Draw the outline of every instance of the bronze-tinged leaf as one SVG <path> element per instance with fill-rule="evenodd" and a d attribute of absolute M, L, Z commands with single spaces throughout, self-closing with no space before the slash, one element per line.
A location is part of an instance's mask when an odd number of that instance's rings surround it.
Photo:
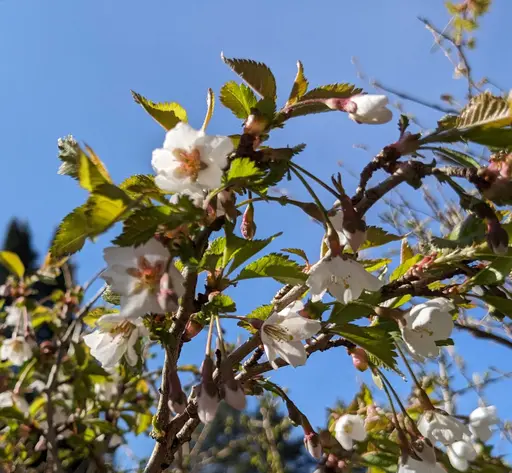
<path fill-rule="evenodd" d="M 308 81 L 304 74 L 304 69 L 301 61 L 297 61 L 297 72 L 293 86 L 288 100 L 286 104 L 286 108 L 292 105 L 298 101 L 306 92 L 308 87 Z"/>
<path fill-rule="evenodd" d="M 173 102 L 155 103 L 132 90 L 132 95 L 136 103 L 140 104 L 149 115 L 167 131 L 172 129 L 180 122 L 187 122 L 187 114 L 184 108 L 180 104 Z"/>
<path fill-rule="evenodd" d="M 456 126 L 459 130 L 461 129 L 477 127 L 493 127 L 500 128 L 512 124 L 512 112 L 510 100 L 505 99 L 501 97 L 495 96 L 489 92 L 485 92 L 472 98 L 468 105 L 463 109 L 457 119 Z"/>

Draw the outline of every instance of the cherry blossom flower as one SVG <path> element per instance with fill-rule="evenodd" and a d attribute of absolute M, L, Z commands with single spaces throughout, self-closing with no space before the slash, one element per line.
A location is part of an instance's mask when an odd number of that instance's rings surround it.
<path fill-rule="evenodd" d="M 310 433 L 305 433 L 304 440 L 304 445 L 309 454 L 314 458 L 318 459 L 322 458 L 323 451 L 318 434 L 312 430 Z"/>
<path fill-rule="evenodd" d="M 450 462 L 453 467 L 459 471 L 464 472 L 468 470 L 469 466 L 469 462 L 474 461 L 477 457 L 477 453 L 475 449 L 472 444 L 467 441 L 462 440 L 453 443 L 447 447 L 447 454 Z"/>
<path fill-rule="evenodd" d="M 491 426 L 499 424 L 499 419 L 497 415 L 497 410 L 495 406 L 489 406 L 487 407 L 479 407 L 472 412 L 469 417 L 469 427 L 474 436 L 483 442 L 487 442 L 491 438 L 492 434 Z"/>
<path fill-rule="evenodd" d="M 346 304 L 359 298 L 363 291 L 377 291 L 382 287 L 383 282 L 365 270 L 362 265 L 350 259 L 345 259 L 341 257 L 334 257 L 328 260 L 324 259 L 313 266 L 309 273 L 308 279 L 306 283 L 311 290 L 311 294 L 317 298 L 328 292 L 340 302 Z"/>
<path fill-rule="evenodd" d="M 155 182 L 163 191 L 175 192 L 208 190 L 220 187 L 223 170 L 228 164 L 227 158 L 234 148 L 230 138 L 222 136 L 207 136 L 203 130 L 196 130 L 186 123 L 180 122 L 174 128 L 167 132 L 163 148 L 153 151 L 152 164 L 156 174 Z"/>
<path fill-rule="evenodd" d="M 178 299 L 184 295 L 184 280 L 181 274 L 170 261 L 170 255 L 167 249 L 155 239 L 151 239 L 145 244 L 138 247 L 109 247 L 104 250 L 104 257 L 109 266 L 102 276 L 111 286 L 112 290 L 121 296 L 121 315 L 126 318 L 136 318 L 149 313 L 163 313 L 176 310 Z"/>
<path fill-rule="evenodd" d="M 365 429 L 363 418 L 358 415 L 344 414 L 336 421 L 335 428 L 335 438 L 345 450 L 352 450 L 354 441 L 364 441 L 367 435 Z"/>
<path fill-rule="evenodd" d="M 214 363 L 211 356 L 207 355 L 204 360 L 201 369 L 202 379 L 197 400 L 198 414 L 200 421 L 206 424 L 213 421 L 216 415 L 220 401 L 216 384 L 213 380 Z"/>
<path fill-rule="evenodd" d="M 356 211 L 355 211 L 349 198 L 346 196 L 341 203 L 338 199 L 334 204 L 333 209 L 329 213 L 329 218 L 338 235 L 339 240 L 341 245 L 349 245 L 354 252 L 357 252 L 360 247 L 366 240 L 367 235 L 364 220 L 359 217 Z M 328 243 L 326 238 L 325 240 L 326 244 Z"/>
<path fill-rule="evenodd" d="M 433 443 L 437 441 L 445 445 L 449 445 L 454 443 L 463 439 L 465 435 L 470 436 L 470 431 L 467 426 L 455 418 L 447 414 L 431 410 L 427 410 L 420 418 L 418 424 L 418 428 L 422 435 L 432 441 Z"/>
<path fill-rule="evenodd" d="M 15 366 L 21 366 L 32 357 L 32 349 L 29 343 L 21 336 L 13 336 L 12 338 L 4 340 L 0 349 L 0 359 L 9 361 Z"/>
<path fill-rule="evenodd" d="M 4 408 L 15 407 L 19 410 L 24 413 L 29 413 L 29 405 L 22 395 L 15 394 L 11 391 L 6 391 L 1 393 L 0 394 L 0 408 Z"/>
<path fill-rule="evenodd" d="M 220 368 L 223 384 L 223 389 L 224 399 L 232 408 L 242 411 L 246 406 L 246 398 L 245 393 L 241 384 L 234 376 L 232 364 L 226 359 L 224 359 L 221 364 Z"/>
<path fill-rule="evenodd" d="M 437 463 L 432 463 L 425 461 L 421 461 L 409 456 L 405 461 L 402 459 L 399 464 L 398 473 L 446 473 L 445 468 L 441 464 Z"/>
<path fill-rule="evenodd" d="M 449 311 L 454 309 L 453 305 L 449 300 L 442 298 L 436 298 L 413 307 L 404 317 L 403 324 L 400 325 L 402 336 L 408 348 L 413 354 L 425 357 L 434 357 L 439 355 L 439 348 L 435 341 L 449 339 L 454 326 L 452 317 Z"/>
<path fill-rule="evenodd" d="M 279 357 L 283 358 L 287 363 L 294 367 L 304 365 L 307 359 L 307 355 L 304 347 L 301 341 L 311 337 L 317 333 L 321 328 L 321 322 L 305 318 L 299 313 L 304 309 L 304 305 L 301 301 L 296 301 L 279 312 L 272 313 L 269 318 L 265 321 L 261 327 L 260 333 L 265 352 L 269 361 L 275 370 L 278 366 L 275 361 Z"/>
<path fill-rule="evenodd" d="M 14 327 L 19 325 L 23 319 L 23 310 L 19 307 L 13 305 L 5 308 L 6 312 L 7 312 L 7 316 L 5 320 L 5 325 Z"/>
<path fill-rule="evenodd" d="M 97 323 L 99 329 L 83 337 L 84 341 L 89 347 L 91 351 L 91 355 L 97 359 L 105 369 L 112 368 L 117 365 L 124 356 L 129 364 L 134 367 L 139 359 L 135 350 L 135 345 L 140 337 L 147 334 L 147 330 L 143 327 L 141 319 L 129 320 L 120 314 L 109 314 L 101 317 Z"/>
<path fill-rule="evenodd" d="M 349 111 L 349 118 L 350 118 L 358 123 L 373 124 L 383 124 L 391 121 L 393 114 L 386 106 L 388 105 L 388 98 L 383 95 L 375 95 L 369 94 L 367 95 L 358 95 L 351 98 L 347 111 Z"/>

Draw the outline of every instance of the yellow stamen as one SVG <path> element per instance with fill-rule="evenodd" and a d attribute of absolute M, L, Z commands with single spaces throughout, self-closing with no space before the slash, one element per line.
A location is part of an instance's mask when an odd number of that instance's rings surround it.
<path fill-rule="evenodd" d="M 173 153 L 176 159 L 181 164 L 175 172 L 175 176 L 183 178 L 189 177 L 192 182 L 196 182 L 200 172 L 209 166 L 201 160 L 201 153 L 196 147 L 192 151 L 188 152 L 182 149 L 175 149 Z"/>

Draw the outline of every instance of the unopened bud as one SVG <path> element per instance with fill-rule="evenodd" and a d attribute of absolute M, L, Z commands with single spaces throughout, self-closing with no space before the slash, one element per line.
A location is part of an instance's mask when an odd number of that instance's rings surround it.
<path fill-rule="evenodd" d="M 357 104 L 349 99 L 345 98 L 329 98 L 331 99 L 326 99 L 323 103 L 332 110 L 342 111 L 350 113 L 355 113 L 357 110 Z"/>
<path fill-rule="evenodd" d="M 353 364 L 356 369 L 362 372 L 366 371 L 369 366 L 369 361 L 368 356 L 365 350 L 359 347 L 357 347 L 350 350 L 349 352 L 352 358 Z"/>
<path fill-rule="evenodd" d="M 46 355 L 50 355 L 54 353 L 55 351 L 55 347 L 52 341 L 48 340 L 46 340 L 41 343 L 39 347 L 40 349 L 41 354 Z"/>
<path fill-rule="evenodd" d="M 188 342 L 191 340 L 201 332 L 203 328 L 203 325 L 195 319 L 193 318 L 192 318 L 187 322 L 186 327 L 183 336 L 183 340 L 184 342 Z"/>
<path fill-rule="evenodd" d="M 320 443 L 320 439 L 317 433 L 313 431 L 313 432 L 304 435 L 304 445 L 306 449 L 311 456 L 316 459 L 321 459 L 323 452 L 322 447 Z"/>
<path fill-rule="evenodd" d="M 507 253 L 508 249 L 509 239 L 507 231 L 503 228 L 499 221 L 495 220 L 492 220 L 487 222 L 487 234 L 486 236 L 488 245 L 495 254 L 502 255 Z"/>
<path fill-rule="evenodd" d="M 244 133 L 255 136 L 261 135 L 267 127 L 268 123 L 267 121 L 261 114 L 257 109 L 253 109 L 251 114 L 249 115 L 244 124 Z"/>
<path fill-rule="evenodd" d="M 243 237 L 248 240 L 252 240 L 254 238 L 256 231 L 256 224 L 254 220 L 254 207 L 251 201 L 247 206 L 242 218 L 240 229 Z"/>

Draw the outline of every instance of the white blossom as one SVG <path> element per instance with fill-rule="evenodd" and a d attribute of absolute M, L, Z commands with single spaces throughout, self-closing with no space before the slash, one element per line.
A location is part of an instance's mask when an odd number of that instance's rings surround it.
<path fill-rule="evenodd" d="M 455 418 L 447 414 L 430 410 L 424 413 L 419 420 L 418 424 L 418 428 L 422 435 L 430 440 L 434 443 L 437 441 L 447 446 L 463 439 L 465 435 L 469 436 L 470 434 L 469 428 L 464 424 Z"/>
<path fill-rule="evenodd" d="M 434 357 L 439 355 L 439 348 L 435 342 L 449 338 L 454 327 L 453 319 L 449 311 L 453 310 L 454 306 L 449 300 L 442 298 L 435 298 L 412 308 L 409 312 L 404 315 L 403 323 L 400 327 L 403 338 L 408 348 L 413 354 L 425 357 Z"/>
<path fill-rule="evenodd" d="M 9 361 L 15 366 L 21 366 L 32 357 L 32 349 L 29 343 L 21 336 L 13 336 L 12 338 L 4 340 L 0 349 L 0 359 Z"/>
<path fill-rule="evenodd" d="M 322 457 L 323 451 L 318 434 L 316 432 L 312 432 L 304 435 L 304 445 L 306 449 L 311 456 L 316 459 L 321 459 Z"/>
<path fill-rule="evenodd" d="M 363 418 L 358 415 L 344 414 L 336 421 L 335 428 L 335 438 L 345 450 L 352 450 L 354 441 L 364 441 L 367 435 L 365 429 Z"/>
<path fill-rule="evenodd" d="M 311 294 L 317 298 L 328 292 L 340 302 L 346 304 L 359 298 L 363 291 L 377 291 L 382 287 L 383 282 L 365 270 L 363 266 L 357 262 L 350 259 L 344 259 L 341 257 L 334 257 L 329 260 L 322 260 L 314 266 L 309 273 L 308 279 L 306 283 L 311 290 Z"/>
<path fill-rule="evenodd" d="M 5 391 L 0 394 L 0 408 L 4 408 L 15 407 L 19 410 L 24 413 L 29 413 L 29 405 L 23 396 L 16 394 L 11 391 Z"/>
<path fill-rule="evenodd" d="M 274 312 L 270 316 L 263 324 L 260 331 L 261 339 L 268 359 L 274 369 L 279 368 L 275 361 L 279 356 L 293 367 L 304 365 L 308 356 L 301 341 L 317 334 L 321 327 L 320 321 L 308 319 L 299 314 L 304 308 L 303 302 L 296 301 L 279 312 Z"/>
<path fill-rule="evenodd" d="M 366 240 L 367 235 L 364 222 L 359 217 L 355 217 L 356 213 L 353 209 L 352 214 L 348 216 L 353 218 L 347 222 L 344 211 L 341 207 L 341 203 L 338 199 L 333 205 L 337 209 L 334 214 L 330 215 L 329 218 L 333 226 L 336 231 L 341 245 L 349 245 L 354 252 L 357 252 L 360 247 Z M 352 225 L 354 231 L 350 231 L 346 228 Z M 327 237 L 324 240 L 327 245 Z"/>
<path fill-rule="evenodd" d="M 201 367 L 202 380 L 199 388 L 199 392 L 197 398 L 198 418 L 199 416 L 200 421 L 206 424 L 214 420 L 217 412 L 220 401 L 216 385 L 213 380 L 214 362 L 210 356 L 206 356 Z"/>
<path fill-rule="evenodd" d="M 149 313 L 163 313 L 176 310 L 178 298 L 182 297 L 184 293 L 184 280 L 181 274 L 170 260 L 170 255 L 167 249 L 155 239 L 151 239 L 146 243 L 138 247 L 109 247 L 104 250 L 104 256 L 109 268 L 101 275 L 111 286 L 113 292 L 118 293 L 121 297 L 121 315 L 127 318 L 136 318 Z M 165 295 L 164 299 L 160 295 Z"/>
<path fill-rule="evenodd" d="M 91 351 L 91 355 L 97 359 L 105 369 L 111 368 L 118 364 L 124 355 L 129 364 L 132 366 L 136 365 L 138 358 L 135 348 L 135 344 L 141 336 L 146 334 L 146 330 L 142 325 L 142 319 L 128 320 L 120 314 L 109 314 L 101 317 L 97 323 L 99 329 L 83 337 L 85 342 L 89 347 Z"/>
<path fill-rule="evenodd" d="M 158 186 L 165 191 L 174 192 L 181 192 L 185 191 L 194 192 L 213 189 L 220 186 L 223 172 L 228 163 L 228 156 L 234 149 L 233 143 L 229 137 L 219 136 L 207 136 L 203 130 L 196 130 L 186 123 L 180 122 L 174 128 L 167 132 L 163 148 L 153 151 L 152 165 L 157 175 L 155 181 Z"/>
<path fill-rule="evenodd" d="M 20 307 L 14 306 L 10 306 L 5 308 L 6 312 L 7 312 L 7 316 L 5 320 L 5 325 L 14 327 L 19 326 L 19 325 L 23 319 L 23 311 Z"/>
<path fill-rule="evenodd" d="M 447 447 L 447 454 L 450 462 L 453 467 L 459 471 L 464 472 L 468 470 L 469 466 L 469 462 L 474 461 L 477 457 L 477 453 L 475 449 L 472 444 L 467 441 L 461 440 L 463 441 L 458 441 L 452 444 Z"/>
<path fill-rule="evenodd" d="M 491 426 L 499 424 L 499 419 L 497 415 L 497 410 L 495 406 L 489 406 L 487 407 L 480 407 L 471 412 L 469 419 L 469 423 L 470 429 L 474 436 L 483 442 L 487 442 L 491 438 L 492 434 Z"/>
<path fill-rule="evenodd" d="M 442 465 L 438 463 L 432 463 L 425 461 L 421 461 L 411 457 L 409 457 L 404 461 L 402 458 L 399 464 L 398 473 L 446 473 L 446 471 Z"/>
<path fill-rule="evenodd" d="M 370 94 L 366 95 L 358 95 L 351 97 L 347 109 L 350 112 L 349 117 L 358 123 L 373 124 L 383 124 L 391 121 L 393 114 L 386 106 L 388 105 L 388 98 L 383 95 L 375 95 Z M 351 110 L 355 110 L 352 113 Z"/>

